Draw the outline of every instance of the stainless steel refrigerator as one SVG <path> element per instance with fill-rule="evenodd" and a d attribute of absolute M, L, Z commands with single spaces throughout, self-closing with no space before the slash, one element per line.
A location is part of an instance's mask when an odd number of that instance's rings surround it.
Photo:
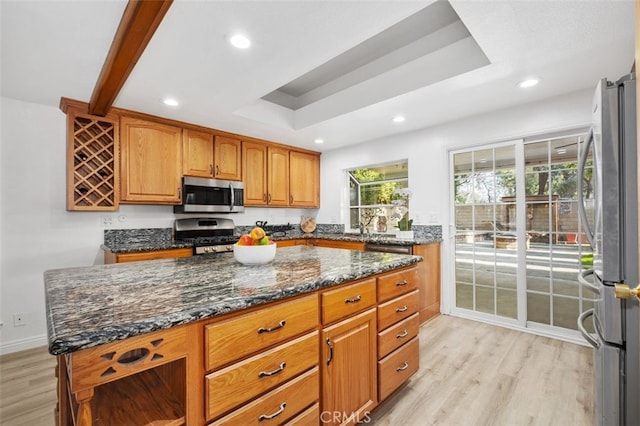
<path fill-rule="evenodd" d="M 593 119 L 591 128 L 580 158 L 578 191 L 580 216 L 593 252 L 593 269 L 583 271 L 578 278 L 584 290 L 594 293 L 594 307 L 583 312 L 578 319 L 578 326 L 585 339 L 594 347 L 595 395 L 596 425 L 640 425 L 640 326 L 639 301 L 633 292 L 639 282 L 638 268 L 638 189 L 636 115 L 636 77 L 630 73 L 614 83 L 604 79 L 598 83 L 592 106 Z M 593 189 L 593 198 L 588 200 L 584 197 Z M 587 321 L 593 320 L 593 327 L 588 327 Z M 585 187 L 589 180 L 591 186 Z"/>

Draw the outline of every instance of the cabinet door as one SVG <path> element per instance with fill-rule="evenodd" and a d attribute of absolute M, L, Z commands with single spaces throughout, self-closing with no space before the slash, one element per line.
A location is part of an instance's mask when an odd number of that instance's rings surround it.
<path fill-rule="evenodd" d="M 211 178 L 213 177 L 213 157 L 214 153 L 213 144 L 213 138 L 212 134 L 187 129 L 183 129 L 183 175 L 188 176 Z"/>
<path fill-rule="evenodd" d="M 289 206 L 289 150 L 269 146 L 268 149 L 268 190 L 267 203 L 272 206 Z"/>
<path fill-rule="evenodd" d="M 413 253 L 423 257 L 424 261 L 417 264 L 419 280 L 420 300 L 419 304 L 420 320 L 421 324 L 440 313 L 441 268 L 440 265 L 441 261 L 440 246 L 439 242 L 422 245 L 415 245 L 413 249 Z"/>
<path fill-rule="evenodd" d="M 182 162 L 181 147 L 181 128 L 127 117 L 121 117 L 121 202 L 148 204 L 180 204 Z"/>
<path fill-rule="evenodd" d="M 249 142 L 242 142 L 242 167 L 244 187 L 244 206 L 263 206 L 267 204 L 267 149 L 266 145 Z"/>
<path fill-rule="evenodd" d="M 334 325 L 323 330 L 322 335 L 322 353 L 321 362 L 323 374 L 322 379 L 322 412 L 329 413 L 324 420 L 331 424 L 338 425 L 355 424 L 359 420 L 364 420 L 367 413 L 377 405 L 377 371 L 376 348 L 376 310 L 373 308 Z"/>
<path fill-rule="evenodd" d="M 241 180 L 241 140 L 220 136 L 215 136 L 214 145 L 214 154 L 215 164 L 214 177 L 218 179 L 233 180 Z"/>
<path fill-rule="evenodd" d="M 290 151 L 290 206 L 295 207 L 309 207 L 316 208 L 320 206 L 319 197 L 319 156 L 295 151 Z"/>

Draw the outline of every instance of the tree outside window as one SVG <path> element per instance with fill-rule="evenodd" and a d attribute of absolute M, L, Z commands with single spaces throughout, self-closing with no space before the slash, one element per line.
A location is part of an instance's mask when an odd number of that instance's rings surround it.
<path fill-rule="evenodd" d="M 408 187 L 408 162 L 403 162 L 349 170 L 350 200 L 350 229 L 358 229 L 362 227 L 363 231 L 381 233 L 397 230 L 399 217 L 393 215 L 395 211 L 394 201 L 397 196 L 397 191 Z"/>

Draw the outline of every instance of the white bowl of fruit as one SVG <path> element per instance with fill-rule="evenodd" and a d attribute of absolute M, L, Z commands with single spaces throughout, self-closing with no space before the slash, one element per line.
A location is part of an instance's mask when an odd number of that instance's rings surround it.
<path fill-rule="evenodd" d="M 234 258 L 239 262 L 245 265 L 258 265 L 270 263 L 275 257 L 276 251 L 276 243 L 266 236 L 265 231 L 259 227 L 254 227 L 249 234 L 242 235 L 237 243 L 233 247 Z"/>

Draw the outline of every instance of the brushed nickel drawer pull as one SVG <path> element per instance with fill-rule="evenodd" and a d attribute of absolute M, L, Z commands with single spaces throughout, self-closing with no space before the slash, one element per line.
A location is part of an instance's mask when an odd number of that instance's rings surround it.
<path fill-rule="evenodd" d="M 269 372 L 260 372 L 258 375 L 259 378 L 272 376 L 277 374 L 283 371 L 286 366 L 286 362 L 282 362 L 279 367 L 279 368 L 273 371 Z"/>
<path fill-rule="evenodd" d="M 404 286 L 408 284 L 408 282 L 405 278 L 404 280 L 396 283 L 396 286 L 400 287 Z"/>
<path fill-rule="evenodd" d="M 328 339 L 327 337 L 326 342 L 329 348 L 329 357 L 327 360 L 327 365 L 331 365 L 330 364 L 333 358 L 333 346 L 329 337 Z"/>
<path fill-rule="evenodd" d="M 407 361 L 405 361 L 403 365 L 403 366 L 397 368 L 397 369 L 395 370 L 399 372 L 407 369 L 409 365 Z"/>
<path fill-rule="evenodd" d="M 397 335 L 396 337 L 400 339 L 400 338 L 404 338 L 405 337 L 408 335 L 408 331 L 405 329 L 402 333 Z"/>
<path fill-rule="evenodd" d="M 405 305 L 401 308 L 397 308 L 396 311 L 397 313 L 401 313 L 407 311 L 408 309 L 407 305 Z"/>
<path fill-rule="evenodd" d="M 266 333 L 271 332 L 278 330 L 286 325 L 286 321 L 285 320 L 281 320 L 276 326 L 269 328 L 264 328 L 262 327 L 257 330 L 258 334 Z"/>
<path fill-rule="evenodd" d="M 286 402 L 283 402 L 280 406 L 279 410 L 272 414 L 268 415 L 264 414 L 259 416 L 258 421 L 269 420 L 274 418 L 278 416 L 283 413 L 286 407 Z"/>
<path fill-rule="evenodd" d="M 354 298 L 347 299 L 346 298 L 345 303 L 355 303 L 361 301 L 361 295 L 358 295 Z"/>

